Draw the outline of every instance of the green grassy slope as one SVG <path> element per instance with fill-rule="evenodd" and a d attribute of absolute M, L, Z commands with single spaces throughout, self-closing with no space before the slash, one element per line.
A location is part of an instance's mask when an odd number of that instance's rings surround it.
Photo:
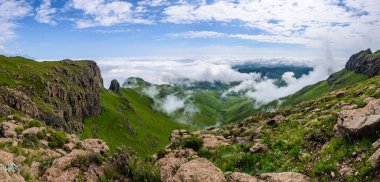
<path fill-rule="evenodd" d="M 282 107 L 286 107 L 306 101 L 316 99 L 321 97 L 328 92 L 348 86 L 365 80 L 369 78 L 368 77 L 364 75 L 355 73 L 355 72 L 347 70 L 342 70 L 336 73 L 335 73 L 326 80 L 317 83 L 313 85 L 308 86 L 302 89 L 294 94 L 284 98 L 285 102 L 280 106 Z"/>
<path fill-rule="evenodd" d="M 186 125 L 183 125 L 173 120 L 166 115 L 156 111 L 151 108 L 153 101 L 149 98 L 138 93 L 131 89 L 121 89 L 120 94 L 116 94 L 110 91 L 104 90 L 101 94 L 102 111 L 100 115 L 88 118 L 85 122 L 84 132 L 80 133 L 81 138 L 98 137 L 104 140 L 109 145 L 112 153 L 119 146 L 125 145 L 134 149 L 138 155 L 145 156 L 153 154 L 159 148 L 161 148 L 168 144 L 168 137 L 170 132 L 175 129 L 188 128 Z"/>
<path fill-rule="evenodd" d="M 271 113 L 258 113 L 238 124 L 230 124 L 222 127 L 213 135 L 223 135 L 226 137 L 240 137 L 250 141 L 256 140 L 268 145 L 268 151 L 253 153 L 249 150 L 252 145 L 250 142 L 237 142 L 227 146 L 221 146 L 213 150 L 202 148 L 197 152 L 199 156 L 207 158 L 223 171 L 236 171 L 248 173 L 254 175 L 270 172 L 299 172 L 307 175 L 311 177 L 313 181 L 377 181 L 373 178 L 378 172 L 378 168 L 372 168 L 367 159 L 376 151 L 370 146 L 373 142 L 379 139 L 380 133 L 375 134 L 367 137 L 341 137 L 334 132 L 334 126 L 337 122 L 337 114 L 343 109 L 334 106 L 344 103 L 356 104 L 360 107 L 364 107 L 366 103 L 362 100 L 368 97 L 380 98 L 380 92 L 379 88 L 380 76 L 369 79 L 365 79 L 360 75 L 356 75 L 350 72 L 344 72 L 335 84 L 349 77 L 361 78 L 362 82 L 356 79 L 355 84 L 348 84 L 348 86 L 336 85 L 338 89 L 347 92 L 343 97 L 335 98 L 335 92 L 319 93 L 321 92 L 314 92 L 321 95 L 316 99 L 296 105 L 291 108 L 288 108 Z M 280 121 L 279 125 L 270 125 L 266 124 L 266 120 L 277 115 L 282 115 L 287 118 Z M 340 170 L 345 166 L 350 166 L 354 172 L 350 175 L 346 176 L 341 175 Z M 314 87 L 315 91 L 319 87 Z M 346 81 L 341 84 L 349 83 Z M 329 88 L 333 88 L 330 84 Z"/>

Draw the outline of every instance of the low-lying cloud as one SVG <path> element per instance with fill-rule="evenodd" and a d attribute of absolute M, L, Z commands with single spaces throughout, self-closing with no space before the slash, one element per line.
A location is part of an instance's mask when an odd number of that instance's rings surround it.
<path fill-rule="evenodd" d="M 156 84 L 177 84 L 185 80 L 196 81 L 207 81 L 211 82 L 218 81 L 228 83 L 235 81 L 241 82 L 240 84 L 225 91 L 223 96 L 227 96 L 231 93 L 243 94 L 249 97 L 256 99 L 257 103 L 267 103 L 274 100 L 294 93 L 305 86 L 312 84 L 327 78 L 329 74 L 342 68 L 344 61 L 333 61 L 333 57 L 329 56 L 324 59 L 316 60 L 317 59 L 265 58 L 228 58 L 174 59 L 117 59 L 97 61 L 101 68 L 106 86 L 110 80 L 116 78 L 121 82 L 130 77 L 139 77 L 149 82 Z M 279 64 L 305 66 L 310 66 L 315 69 L 308 74 L 296 79 L 294 72 L 287 72 L 282 75 L 282 80 L 286 82 L 287 86 L 280 87 L 275 84 L 277 80 L 266 78 L 257 73 L 240 73 L 231 66 L 244 63 Z M 187 105 L 185 100 L 179 98 L 174 95 L 169 95 L 159 103 L 162 110 L 167 113 L 171 113 L 179 109 L 184 109 Z M 154 99 L 158 93 L 157 88 L 152 87 L 142 90 L 145 94 Z"/>

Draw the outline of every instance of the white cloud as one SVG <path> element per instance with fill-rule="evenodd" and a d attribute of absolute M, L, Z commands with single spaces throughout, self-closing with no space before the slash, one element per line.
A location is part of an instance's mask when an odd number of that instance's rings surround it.
<path fill-rule="evenodd" d="M 36 9 L 36 13 L 35 20 L 41 23 L 43 23 L 55 25 L 56 23 L 56 22 L 53 17 L 53 15 L 57 12 L 56 8 L 52 8 L 51 4 L 52 2 L 52 0 L 43 0 L 40 6 Z"/>
<path fill-rule="evenodd" d="M 252 29 L 254 33 L 250 34 L 236 34 L 234 37 L 265 42 L 272 42 L 298 44 L 314 47 L 322 47 L 321 40 L 328 40 L 332 46 L 339 49 L 348 48 L 356 48 L 366 46 L 372 46 L 379 48 L 380 35 L 374 32 L 380 28 L 380 15 L 379 11 L 380 7 L 380 3 L 372 0 L 345 0 L 341 1 L 335 0 L 306 1 L 302 0 L 287 1 L 269 0 L 262 1 L 256 0 L 242 0 L 238 1 L 222 0 L 218 0 L 207 4 L 203 3 L 196 4 L 192 3 L 179 4 L 168 7 L 163 12 L 166 17 L 164 21 L 174 23 L 215 22 L 228 23 L 235 22 Z M 261 30 L 255 32 L 255 28 Z"/>
<path fill-rule="evenodd" d="M 5 52 L 7 51 L 4 45 L 8 40 L 14 37 L 15 37 L 14 29 L 17 27 L 16 22 L 19 19 L 26 16 L 30 13 L 31 9 L 30 5 L 25 1 L 23 0 L 0 0 L 0 52 Z"/>
<path fill-rule="evenodd" d="M 137 17 L 136 18 L 133 8 L 133 4 L 125 1 L 114 0 L 110 1 L 104 0 L 71 0 L 70 6 L 75 9 L 81 10 L 84 14 L 84 18 L 80 18 L 76 20 L 76 26 L 79 28 L 85 28 L 99 26 L 110 26 L 118 24 L 129 23 L 137 23 L 148 24 L 152 21 Z"/>
<path fill-rule="evenodd" d="M 173 37 L 190 38 L 214 38 L 225 37 L 226 35 L 226 34 L 213 31 L 187 31 L 189 32 L 175 33 L 169 34 L 166 36 Z"/>
<path fill-rule="evenodd" d="M 183 100 L 172 94 L 167 96 L 166 96 L 161 105 L 162 110 L 168 114 L 170 114 L 180 109 L 185 107 L 185 103 L 184 100 Z"/>

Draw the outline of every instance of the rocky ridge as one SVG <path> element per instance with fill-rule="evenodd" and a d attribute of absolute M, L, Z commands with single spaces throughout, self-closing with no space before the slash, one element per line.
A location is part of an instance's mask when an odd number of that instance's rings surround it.
<path fill-rule="evenodd" d="M 41 120 L 52 126 L 69 131 L 78 131 L 82 130 L 82 123 L 86 117 L 98 114 L 101 110 L 99 98 L 99 94 L 103 88 L 103 84 L 99 68 L 94 61 L 77 61 L 65 60 L 57 62 L 37 62 L 23 58 L 17 57 L 8 57 L 0 56 L 0 73 L 4 79 L 0 81 L 0 115 L 4 116 L 21 111 L 21 113 Z"/>

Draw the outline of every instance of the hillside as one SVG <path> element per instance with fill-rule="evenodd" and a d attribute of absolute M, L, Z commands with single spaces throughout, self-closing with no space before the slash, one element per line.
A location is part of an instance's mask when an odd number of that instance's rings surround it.
<path fill-rule="evenodd" d="M 380 177 L 378 167 L 380 163 L 380 117 L 380 76 L 367 77 L 349 70 L 344 70 L 334 74 L 327 80 L 306 88 L 298 96 L 308 99 L 275 112 L 257 113 L 238 123 L 215 127 L 190 133 L 173 131 L 170 137 L 172 144 L 165 148 L 164 155 L 160 154 L 158 164 L 161 170 L 161 178 L 165 181 L 184 179 L 209 179 L 209 181 L 343 181 L 378 181 Z M 175 168 L 164 167 L 174 161 L 178 161 Z M 202 169 L 191 171 L 191 170 L 201 166 Z M 205 175 L 200 177 L 196 174 L 201 173 Z M 314 93 L 308 96 L 304 94 Z M 176 172 L 168 172 L 172 169 Z"/>
<path fill-rule="evenodd" d="M 126 89 L 122 88 L 118 94 L 107 90 L 103 90 L 100 95 L 100 99 L 102 108 L 102 112 L 98 115 L 90 117 L 85 120 L 84 129 L 80 134 L 81 138 L 100 138 L 106 142 L 110 148 L 111 152 L 115 152 L 116 148 L 124 145 L 132 148 L 141 156 L 147 156 L 151 155 L 161 148 L 168 144 L 167 137 L 170 132 L 175 129 L 187 129 L 190 127 L 175 121 L 167 115 L 152 109 L 153 100 L 146 96 L 139 94 L 131 89 Z"/>

